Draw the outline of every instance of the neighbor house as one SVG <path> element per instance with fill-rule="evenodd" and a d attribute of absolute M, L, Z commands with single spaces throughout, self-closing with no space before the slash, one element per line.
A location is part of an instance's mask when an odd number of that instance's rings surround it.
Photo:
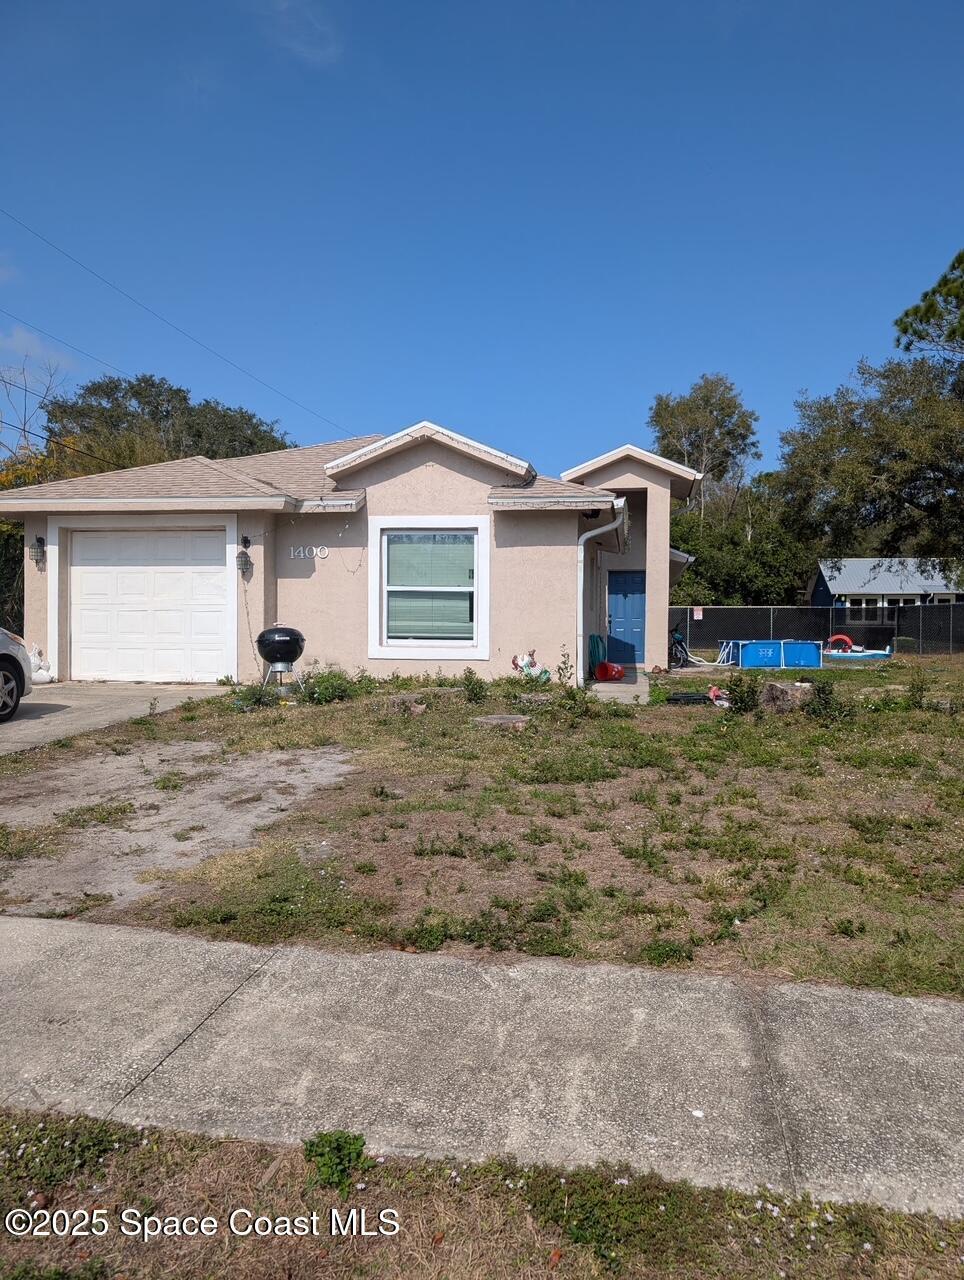
<path fill-rule="evenodd" d="M 924 572 L 918 559 L 888 559 L 865 557 L 819 561 L 817 573 L 808 585 L 807 602 L 815 606 L 835 605 L 848 608 L 852 615 L 862 612 L 875 615 L 879 608 L 891 609 L 909 605 L 948 604 L 964 601 L 964 596 L 946 576 L 933 572 Z"/>
<path fill-rule="evenodd" d="M 644 666 L 667 665 L 668 593 L 689 559 L 669 547 L 670 505 L 697 490 L 700 473 L 631 445 L 614 450 L 553 478 L 537 475 L 529 462 L 425 421 L 395 433 L 224 460 L 197 457 L 0 492 L 0 514 L 25 523 L 25 638 L 42 649 L 59 679 L 127 681 L 211 681 L 226 675 L 247 681 L 262 674 L 254 639 L 275 621 L 301 629 L 307 640 L 305 660 L 386 674 L 474 668 L 487 677 L 510 672 L 513 655 L 532 650 L 550 668 L 568 651 L 580 681 L 587 673 L 590 634 L 604 635 L 611 658 Z"/>

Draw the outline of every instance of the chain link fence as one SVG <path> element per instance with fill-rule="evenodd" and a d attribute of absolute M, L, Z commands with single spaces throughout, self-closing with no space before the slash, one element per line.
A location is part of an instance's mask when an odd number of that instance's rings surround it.
<path fill-rule="evenodd" d="M 964 603 L 867 608 L 794 606 L 695 606 L 670 608 L 670 628 L 678 626 L 691 650 L 717 652 L 721 641 L 766 639 L 826 641 L 831 635 L 845 634 L 856 644 L 872 650 L 892 646 L 900 653 L 931 655 L 964 653 Z"/>

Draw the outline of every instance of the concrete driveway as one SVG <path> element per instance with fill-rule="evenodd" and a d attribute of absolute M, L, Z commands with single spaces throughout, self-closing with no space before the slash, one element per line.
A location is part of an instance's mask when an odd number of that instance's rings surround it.
<path fill-rule="evenodd" d="M 0 916 L 0 1104 L 38 1109 L 53 1108 L 220 1135 L 293 1143 L 322 1128 L 363 1131 L 375 1151 L 477 1160 L 494 1154 L 566 1165 L 619 1160 L 672 1177 L 751 1190 L 766 1183 L 788 1192 L 956 1215 L 964 1210 L 964 1002 L 900 998 L 875 992 L 791 983 L 763 985 L 714 976 L 548 961 L 490 964 L 440 955 L 338 954 L 295 947 L 267 949 L 118 926 Z"/>
<path fill-rule="evenodd" d="M 192 684 L 106 683 L 65 682 L 35 687 L 32 693 L 23 700 L 16 717 L 0 726 L 0 755 L 21 751 L 117 723 L 147 713 L 155 699 L 159 711 L 168 710 L 190 699 L 208 696 L 218 688 L 214 685 Z"/>

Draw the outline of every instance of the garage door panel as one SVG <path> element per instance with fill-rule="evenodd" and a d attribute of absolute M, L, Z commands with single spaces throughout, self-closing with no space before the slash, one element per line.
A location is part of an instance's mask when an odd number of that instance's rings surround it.
<path fill-rule="evenodd" d="M 80 663 L 86 674 L 85 678 L 107 678 L 114 652 L 112 648 L 82 644 L 75 647 L 74 652 L 74 661 Z"/>
<path fill-rule="evenodd" d="M 126 571 L 117 571 L 114 581 L 114 590 L 112 594 L 112 601 L 119 604 L 144 602 L 150 599 L 150 578 L 146 571 Z"/>
<path fill-rule="evenodd" d="M 174 565 L 179 566 L 190 562 L 189 552 L 190 544 L 189 535 L 185 533 L 166 533 L 151 544 L 151 563 L 160 566 Z"/>
<path fill-rule="evenodd" d="M 107 558 L 106 562 L 127 566 L 143 566 L 152 562 L 153 541 L 143 534 L 126 533 L 112 536 L 106 534 L 102 554 Z"/>
<path fill-rule="evenodd" d="M 169 643 L 173 640 L 187 640 L 190 633 L 190 617 L 186 610 L 156 610 L 153 616 L 154 624 L 154 639 L 160 642 Z"/>
<path fill-rule="evenodd" d="M 114 649 L 111 659 L 115 663 L 117 674 L 104 675 L 105 679 L 117 679 L 144 680 L 153 678 L 148 663 L 150 652 L 146 647 L 119 645 Z"/>
<path fill-rule="evenodd" d="M 184 603 L 190 598 L 192 575 L 190 571 L 156 570 L 152 576 L 152 586 L 154 599 L 158 601 Z"/>
<path fill-rule="evenodd" d="M 222 603 L 226 601 L 226 576 L 224 570 L 216 571 L 202 569 L 193 571 L 191 577 L 191 600 L 197 604 Z"/>
<path fill-rule="evenodd" d="M 115 615 L 116 623 L 114 628 L 116 639 L 120 642 L 129 643 L 136 640 L 145 643 L 149 643 L 151 635 L 152 615 L 148 610 L 120 610 Z"/>
<path fill-rule="evenodd" d="M 153 657 L 155 673 L 159 679 L 180 680 L 188 680 L 190 667 L 188 650 L 185 646 L 167 647 L 155 645 L 153 652 Z"/>
<path fill-rule="evenodd" d="M 227 640 L 235 620 L 228 615 L 228 571 L 224 531 L 154 531 L 149 533 L 111 532 L 76 532 L 71 539 L 70 614 L 72 676 L 79 679 L 211 681 L 229 672 Z"/>
<path fill-rule="evenodd" d="M 197 673 L 194 679 L 207 682 L 214 682 L 223 676 L 227 674 L 227 663 L 224 649 L 220 647 L 204 648 L 193 646 L 191 652 L 191 661 L 192 669 Z"/>
<path fill-rule="evenodd" d="M 78 639 L 83 642 L 91 640 L 101 640 L 111 637 L 113 629 L 112 624 L 113 619 L 110 610 L 102 608 L 77 609 L 75 616 L 76 624 L 73 629 Z"/>
<path fill-rule="evenodd" d="M 86 602 L 98 600 L 106 602 L 113 597 L 113 573 L 107 570 L 93 570 L 84 568 L 77 571 L 79 587 L 79 598 Z"/>
<path fill-rule="evenodd" d="M 72 563 L 77 566 L 116 566 L 117 558 L 113 550 L 113 534 L 90 533 L 82 535 L 75 534 L 73 540 Z"/>
<path fill-rule="evenodd" d="M 225 541 L 223 536 L 215 533 L 204 532 L 191 535 L 190 554 L 191 565 L 224 567 L 226 559 Z"/>
<path fill-rule="evenodd" d="M 216 640 L 219 646 L 223 646 L 223 639 L 225 631 L 225 614 L 219 610 L 206 611 L 192 610 L 189 616 L 190 620 L 190 635 L 192 639 L 208 644 Z"/>

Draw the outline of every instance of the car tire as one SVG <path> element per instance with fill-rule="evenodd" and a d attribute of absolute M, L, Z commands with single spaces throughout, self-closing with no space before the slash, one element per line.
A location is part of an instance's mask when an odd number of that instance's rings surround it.
<path fill-rule="evenodd" d="M 8 663 L 0 661 L 0 723 L 10 720 L 17 712 L 21 699 L 21 682 L 18 672 Z"/>

